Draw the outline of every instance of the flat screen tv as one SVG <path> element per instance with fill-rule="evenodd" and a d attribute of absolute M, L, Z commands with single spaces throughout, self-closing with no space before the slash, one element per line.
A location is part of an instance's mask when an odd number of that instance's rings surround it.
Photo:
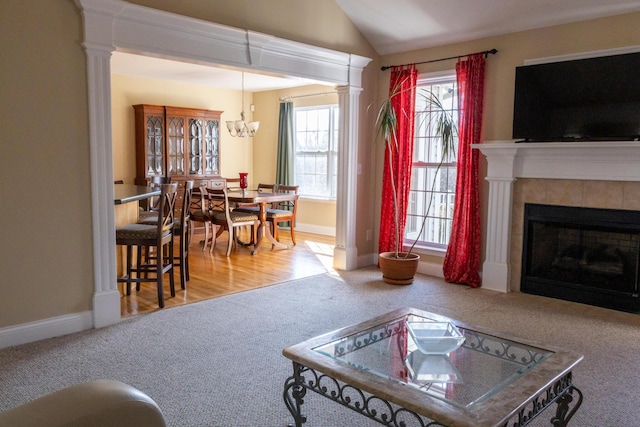
<path fill-rule="evenodd" d="M 513 138 L 522 142 L 637 140 L 640 135 L 640 53 L 631 53 L 559 62 L 522 66 L 516 68 L 513 131 Z"/>

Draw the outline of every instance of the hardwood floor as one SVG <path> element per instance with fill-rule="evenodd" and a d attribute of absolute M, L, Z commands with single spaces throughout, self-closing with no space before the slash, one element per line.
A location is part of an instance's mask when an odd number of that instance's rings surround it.
<path fill-rule="evenodd" d="M 235 246 L 230 256 L 226 258 L 227 232 L 221 235 L 212 253 L 202 251 L 202 246 L 199 242 L 204 236 L 196 234 L 191 244 L 189 257 L 190 267 L 190 280 L 186 283 L 187 290 L 181 290 L 178 270 L 174 271 L 175 277 L 176 297 L 170 297 L 168 276 L 165 275 L 164 285 L 165 293 L 165 309 L 194 302 L 266 286 L 286 281 L 314 275 L 332 270 L 335 237 L 296 232 L 297 245 L 291 250 L 271 250 L 271 246 L 263 243 L 258 253 L 252 256 L 249 249 Z M 134 284 L 130 297 L 123 294 L 121 285 L 121 316 L 126 317 L 158 310 L 156 283 L 141 283 L 141 290 L 136 293 Z M 288 230 L 281 230 L 280 237 L 282 242 L 287 243 L 291 242 Z"/>

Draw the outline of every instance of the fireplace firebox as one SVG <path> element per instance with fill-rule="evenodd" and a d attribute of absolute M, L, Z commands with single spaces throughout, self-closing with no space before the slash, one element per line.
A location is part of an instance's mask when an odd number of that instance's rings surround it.
<path fill-rule="evenodd" d="M 574 207 L 533 204 L 525 204 L 523 251 L 521 286 L 522 292 L 636 313 L 640 312 L 639 284 L 640 270 L 640 212 L 636 211 Z"/>

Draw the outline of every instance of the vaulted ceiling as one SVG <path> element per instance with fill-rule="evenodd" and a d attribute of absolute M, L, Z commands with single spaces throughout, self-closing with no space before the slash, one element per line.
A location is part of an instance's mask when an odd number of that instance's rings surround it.
<path fill-rule="evenodd" d="M 640 11 L 640 1 L 636 0 L 395 0 L 335 0 L 369 42 L 380 55 L 390 54 L 521 31 L 608 16 Z"/>

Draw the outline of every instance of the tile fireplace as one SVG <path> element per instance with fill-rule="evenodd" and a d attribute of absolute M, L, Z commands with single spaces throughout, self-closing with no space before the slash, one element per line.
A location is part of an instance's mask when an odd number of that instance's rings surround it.
<path fill-rule="evenodd" d="M 598 208 L 640 211 L 640 141 L 517 143 L 510 141 L 495 141 L 472 145 L 487 158 L 487 178 L 489 189 L 486 221 L 484 262 L 482 268 L 482 288 L 503 292 L 520 291 L 522 263 L 524 219 L 524 205 L 528 203 L 587 208 Z"/>

